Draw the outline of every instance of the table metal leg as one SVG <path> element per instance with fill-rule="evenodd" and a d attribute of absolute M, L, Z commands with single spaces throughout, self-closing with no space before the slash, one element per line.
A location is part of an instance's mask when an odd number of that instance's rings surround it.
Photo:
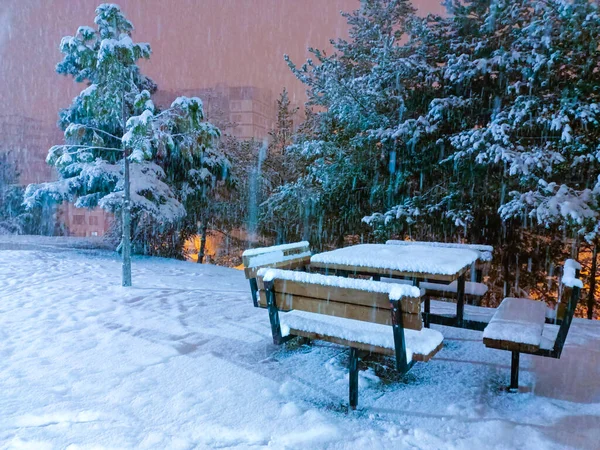
<path fill-rule="evenodd" d="M 464 309 L 465 287 L 465 275 L 464 273 L 457 279 L 457 300 L 456 317 L 456 321 L 457 327 L 462 327 L 463 323 Z"/>
<path fill-rule="evenodd" d="M 512 351 L 511 366 L 511 381 L 509 390 L 512 392 L 518 392 L 519 374 L 519 360 L 520 355 L 518 351 Z"/>
<path fill-rule="evenodd" d="M 430 328 L 430 296 L 425 294 L 424 299 L 424 312 L 425 317 L 424 324 L 425 328 Z"/>

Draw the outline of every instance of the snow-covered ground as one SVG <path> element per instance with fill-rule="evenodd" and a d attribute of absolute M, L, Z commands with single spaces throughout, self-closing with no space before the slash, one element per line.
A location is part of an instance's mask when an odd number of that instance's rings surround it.
<path fill-rule="evenodd" d="M 0 236 L 0 447 L 20 449 L 146 448 L 169 449 L 208 448 L 378 448 L 468 449 L 491 448 L 600 448 L 600 322 L 575 320 L 561 360 L 522 356 L 521 394 L 509 394 L 502 390 L 509 380 L 510 353 L 484 348 L 480 332 L 437 327 L 445 336 L 445 346 L 431 362 L 417 364 L 403 381 L 383 370 L 384 360 L 361 372 L 359 410 L 347 413 L 347 350 L 326 343 L 280 348 L 272 346 L 267 311 L 253 308 L 248 286 L 242 271 L 155 258 L 135 258 L 132 288 L 120 288 L 120 262 L 114 253 L 81 246 L 70 250 L 69 240 Z"/>

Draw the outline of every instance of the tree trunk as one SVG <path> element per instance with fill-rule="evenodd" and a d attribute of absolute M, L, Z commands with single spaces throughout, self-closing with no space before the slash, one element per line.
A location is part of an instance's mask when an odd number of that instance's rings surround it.
<path fill-rule="evenodd" d="M 336 248 L 343 248 L 344 246 L 344 235 L 343 231 L 340 231 L 337 238 L 336 244 Z"/>
<path fill-rule="evenodd" d="M 589 289 L 587 301 L 587 318 L 591 320 L 593 319 L 594 306 L 595 302 L 596 273 L 597 269 L 597 258 L 598 242 L 594 241 L 592 261 L 590 273 L 589 277 Z"/>
<path fill-rule="evenodd" d="M 201 264 L 203 263 L 205 255 L 206 238 L 207 234 L 207 224 L 208 223 L 204 222 L 201 229 L 200 245 L 197 262 Z"/>

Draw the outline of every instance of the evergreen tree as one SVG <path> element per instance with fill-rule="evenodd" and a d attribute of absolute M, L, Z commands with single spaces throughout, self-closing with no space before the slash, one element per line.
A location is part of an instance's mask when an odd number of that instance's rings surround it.
<path fill-rule="evenodd" d="M 273 216 L 300 226 L 297 233 L 341 245 L 345 234 L 357 233 L 360 217 L 371 226 L 377 238 L 402 234 L 422 239 L 491 243 L 499 249 L 499 278 L 517 293 L 524 286 L 547 294 L 542 281 L 569 249 L 568 239 L 595 241 L 599 224 L 598 112 L 599 34 L 598 4 L 585 1 L 482 0 L 448 1 L 449 15 L 417 18 L 408 3 L 396 0 L 362 0 L 360 10 L 346 15 L 350 28 L 350 40 L 334 42 L 335 54 L 312 50 L 313 58 L 300 68 L 290 63 L 293 72 L 308 88 L 310 105 L 315 107 L 309 130 L 297 135 L 290 151 L 297 157 L 300 176 L 276 191 L 265 205 Z M 567 245 L 548 245 L 557 237 Z"/>
<path fill-rule="evenodd" d="M 390 59 L 395 57 L 413 12 L 409 2 L 401 0 L 362 0 L 360 9 L 352 13 L 344 14 L 350 26 L 350 39 L 332 42 L 337 52 L 331 55 L 316 49 L 309 49 L 315 58 L 299 68 L 288 59 L 288 64 L 297 77 L 307 85 L 309 97 L 308 105 L 315 110 L 309 117 L 308 124 L 296 137 L 296 141 L 288 150 L 295 159 L 300 176 L 277 190 L 265 205 L 266 216 L 271 217 L 287 228 L 291 239 L 294 235 L 309 238 L 318 247 L 327 242 L 343 242 L 343 237 L 360 229 L 361 219 L 370 208 L 383 208 L 394 169 L 390 169 L 389 156 L 392 152 L 393 143 L 385 146 L 373 132 L 389 121 L 403 102 L 403 96 L 410 92 L 398 85 L 396 73 L 389 70 Z"/>
<path fill-rule="evenodd" d="M 186 214 L 186 207 L 203 197 L 217 181 L 227 175 L 229 162 L 218 150 L 219 129 L 204 120 L 203 105 L 199 98 L 178 97 L 168 109 L 161 111 L 152 103 L 151 95 L 156 89 L 154 82 L 140 72 L 138 64 L 139 59 L 149 59 L 151 52 L 149 44 L 133 42 L 132 37 L 133 25 L 125 17 L 118 6 L 104 3 L 96 9 L 95 28 L 80 26 L 76 34 L 62 39 L 60 49 L 65 56 L 56 69 L 59 74 L 73 77 L 75 81 L 88 85 L 60 115 L 59 125 L 64 132 L 65 144 L 51 147 L 46 161 L 58 170 L 59 181 L 27 186 L 25 203 L 31 207 L 49 199 L 56 202 L 71 201 L 78 207 L 92 208 L 98 206 L 115 213 L 122 208 L 124 187 L 123 156 L 126 152 L 131 163 L 131 209 L 136 229 L 134 235 L 144 237 L 149 226 L 153 233 L 171 232 Z"/>
<path fill-rule="evenodd" d="M 23 204 L 24 189 L 18 182 L 20 175 L 16 165 L 12 159 L 10 151 L 0 153 L 0 234 L 47 234 L 52 231 L 52 225 L 51 214 L 48 214 L 48 208 L 40 208 L 33 211 L 27 211 Z"/>

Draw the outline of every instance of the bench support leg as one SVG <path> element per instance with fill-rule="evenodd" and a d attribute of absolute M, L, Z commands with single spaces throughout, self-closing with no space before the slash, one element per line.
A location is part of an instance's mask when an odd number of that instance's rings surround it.
<path fill-rule="evenodd" d="M 518 392 L 519 376 L 519 361 L 520 353 L 517 351 L 512 351 L 511 366 L 511 381 L 509 389 L 512 392 Z"/>
<path fill-rule="evenodd" d="M 356 409 L 358 402 L 358 349 L 352 347 L 350 348 L 349 369 L 349 404 L 351 409 Z"/>
<path fill-rule="evenodd" d="M 392 326 L 395 346 L 396 367 L 397 371 L 403 374 L 409 371 L 412 366 L 407 360 L 406 345 L 401 307 L 398 301 L 391 301 Z"/>
<path fill-rule="evenodd" d="M 268 312 L 271 326 L 273 341 L 275 345 L 281 345 L 289 340 L 295 336 L 289 335 L 284 337 L 282 336 L 280 323 L 279 316 L 279 312 L 276 305 L 275 295 L 273 291 L 273 281 L 263 283 L 265 284 L 265 291 L 267 302 Z"/>
<path fill-rule="evenodd" d="M 254 307 L 258 307 L 258 301 L 257 294 L 258 288 L 256 278 L 249 279 L 251 293 L 254 306 Z"/>

